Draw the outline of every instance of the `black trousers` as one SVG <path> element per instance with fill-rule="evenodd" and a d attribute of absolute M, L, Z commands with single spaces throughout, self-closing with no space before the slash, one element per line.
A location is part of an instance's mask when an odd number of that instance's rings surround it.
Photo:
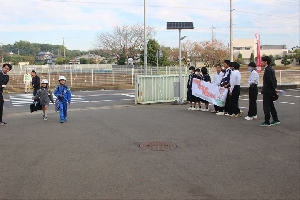
<path fill-rule="evenodd" d="M 0 93 L 0 122 L 2 122 L 3 113 L 3 109 L 4 103 L 3 95 L 4 94 Z"/>
<path fill-rule="evenodd" d="M 275 108 L 274 103 L 272 97 L 272 93 L 267 93 L 269 94 L 263 94 L 263 108 L 265 116 L 265 122 L 270 122 L 271 114 L 272 116 L 272 117 L 274 121 L 278 121 L 278 117 L 277 112 Z"/>
<path fill-rule="evenodd" d="M 258 90 L 257 85 L 251 85 L 249 88 L 249 106 L 248 115 L 246 116 L 252 117 L 257 115 L 257 100 Z"/>
<path fill-rule="evenodd" d="M 37 89 L 34 89 L 33 92 L 33 96 L 36 96 L 37 92 Z"/>
<path fill-rule="evenodd" d="M 240 87 L 239 85 L 235 85 L 232 91 L 232 95 L 229 98 L 230 106 L 229 104 L 230 109 L 229 110 L 229 114 L 239 114 L 240 112 L 239 106 L 238 104 L 240 92 Z"/>

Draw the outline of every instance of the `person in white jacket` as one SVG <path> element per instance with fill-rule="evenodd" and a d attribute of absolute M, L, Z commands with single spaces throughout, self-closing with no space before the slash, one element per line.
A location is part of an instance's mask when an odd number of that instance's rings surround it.
<path fill-rule="evenodd" d="M 212 83 L 218 86 L 220 86 L 220 83 L 224 75 L 224 72 L 223 74 L 221 66 L 220 64 L 216 64 L 215 66 L 216 70 L 216 72 L 213 77 Z M 212 111 L 210 112 L 214 113 L 221 112 L 220 108 L 218 107 L 220 106 L 214 105 L 214 108 L 216 108 Z"/>
<path fill-rule="evenodd" d="M 25 72 L 23 80 L 25 87 L 25 94 L 28 93 L 30 93 L 31 82 L 32 78 L 28 71 L 26 71 L 26 74 Z"/>

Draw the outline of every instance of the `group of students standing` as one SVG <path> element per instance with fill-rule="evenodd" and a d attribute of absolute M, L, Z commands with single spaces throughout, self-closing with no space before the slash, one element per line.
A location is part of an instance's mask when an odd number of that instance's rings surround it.
<path fill-rule="evenodd" d="M 195 69 L 193 66 L 189 68 L 190 72 L 187 84 L 187 99 L 190 103 L 188 110 L 194 110 L 209 111 L 209 102 L 193 95 L 192 92 L 192 80 L 196 78 L 206 82 L 210 82 L 220 87 L 223 87 L 228 89 L 225 106 L 221 107 L 214 105 L 214 110 L 210 112 L 220 116 L 243 117 L 243 111 L 239 109 L 240 84 L 241 82 L 241 74 L 239 70 L 240 66 L 238 62 L 231 62 L 228 60 L 224 60 L 223 70 L 220 64 L 215 64 L 216 72 L 213 77 L 212 82 L 205 66 L 200 69 Z M 270 65 L 271 59 L 267 55 L 262 58 L 262 67 L 264 67 L 265 72 L 264 72 L 262 92 L 263 96 L 263 108 L 265 116 L 265 121 L 260 124 L 260 126 L 268 126 L 280 124 L 273 101 L 274 100 L 273 96 L 278 94 L 277 83 L 274 71 Z M 253 61 L 248 64 L 248 70 L 250 73 L 248 80 L 249 90 L 249 106 L 248 113 L 244 120 L 250 120 L 257 119 L 257 101 L 258 91 L 259 75 L 256 69 L 256 65 Z M 201 108 L 201 102 L 205 104 L 205 108 Z M 272 114 L 273 121 L 269 122 Z M 202 74 L 199 73 L 201 70 Z"/>
<path fill-rule="evenodd" d="M 51 91 L 49 87 L 49 83 L 47 79 L 43 79 L 40 84 L 40 78 L 36 74 L 36 73 L 33 69 L 31 73 L 32 79 L 33 95 L 32 99 L 38 101 L 42 107 L 43 113 L 43 119 L 46 121 L 48 118 L 48 107 L 50 102 L 54 103 L 53 96 Z M 60 118 L 60 123 L 67 122 L 67 114 L 68 106 L 71 102 L 71 92 L 70 88 L 66 84 L 66 78 L 63 76 L 59 76 L 58 82 L 59 82 L 54 91 L 54 95 L 58 98 L 56 100 L 57 106 L 57 110 L 59 110 Z M 3 88 L 5 88 L 9 81 L 9 77 L 8 72 L 12 69 L 12 65 L 5 63 L 0 71 L 0 125 L 7 125 L 7 123 L 3 121 L 3 107 L 4 103 L 3 94 Z M 25 89 L 25 93 L 29 92 L 27 84 L 27 86 Z M 30 81 L 28 75 L 26 78 L 26 82 Z M 24 81 L 25 84 L 25 78 Z"/>

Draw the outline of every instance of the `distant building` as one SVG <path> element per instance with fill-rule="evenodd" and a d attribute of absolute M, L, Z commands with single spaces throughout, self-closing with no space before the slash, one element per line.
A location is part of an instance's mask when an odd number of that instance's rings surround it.
<path fill-rule="evenodd" d="M 243 59 L 246 63 L 249 62 L 250 62 L 251 53 L 255 54 L 254 55 L 255 58 L 257 54 L 256 39 L 234 39 L 233 42 L 233 53 L 235 58 L 238 58 L 238 54 L 242 54 Z M 287 50 L 286 45 L 261 45 L 261 53 L 260 51 L 261 56 L 264 55 L 273 55 L 274 57 L 277 55 L 281 56 L 279 57 L 284 57 L 288 52 L 288 48 Z"/>
<path fill-rule="evenodd" d="M 52 60 L 52 58 L 54 55 L 50 52 L 39 52 L 36 57 L 36 60 L 39 61 L 43 61 Z"/>
<path fill-rule="evenodd" d="M 89 53 L 88 54 L 76 57 L 75 60 L 78 60 L 81 61 L 79 60 L 83 58 L 88 59 L 95 59 L 97 63 L 98 63 L 104 60 L 104 58 L 98 55 Z"/>

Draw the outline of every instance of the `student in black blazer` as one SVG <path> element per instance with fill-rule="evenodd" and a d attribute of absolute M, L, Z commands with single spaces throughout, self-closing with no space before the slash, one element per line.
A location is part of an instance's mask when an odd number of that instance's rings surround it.
<path fill-rule="evenodd" d="M 263 80 L 262 95 L 263 93 L 263 108 L 265 116 L 265 121 L 261 123 L 260 127 L 261 126 L 268 126 L 281 124 L 278 118 L 277 112 L 273 102 L 273 97 L 274 93 L 278 93 L 277 86 L 277 82 L 274 69 L 270 66 L 271 61 L 270 57 L 266 56 L 265 56 L 261 58 L 262 62 L 262 67 L 265 67 L 264 71 Z M 272 114 L 273 121 L 270 124 L 270 118 Z"/>
<path fill-rule="evenodd" d="M 9 75 L 7 73 L 12 69 L 12 65 L 11 65 L 7 63 L 5 63 L 4 65 L 3 63 L 2 70 L 0 70 L 0 126 L 2 125 L 6 125 L 7 123 L 2 120 L 3 114 L 4 99 L 3 98 L 3 87 L 4 89 L 9 81 Z"/>

